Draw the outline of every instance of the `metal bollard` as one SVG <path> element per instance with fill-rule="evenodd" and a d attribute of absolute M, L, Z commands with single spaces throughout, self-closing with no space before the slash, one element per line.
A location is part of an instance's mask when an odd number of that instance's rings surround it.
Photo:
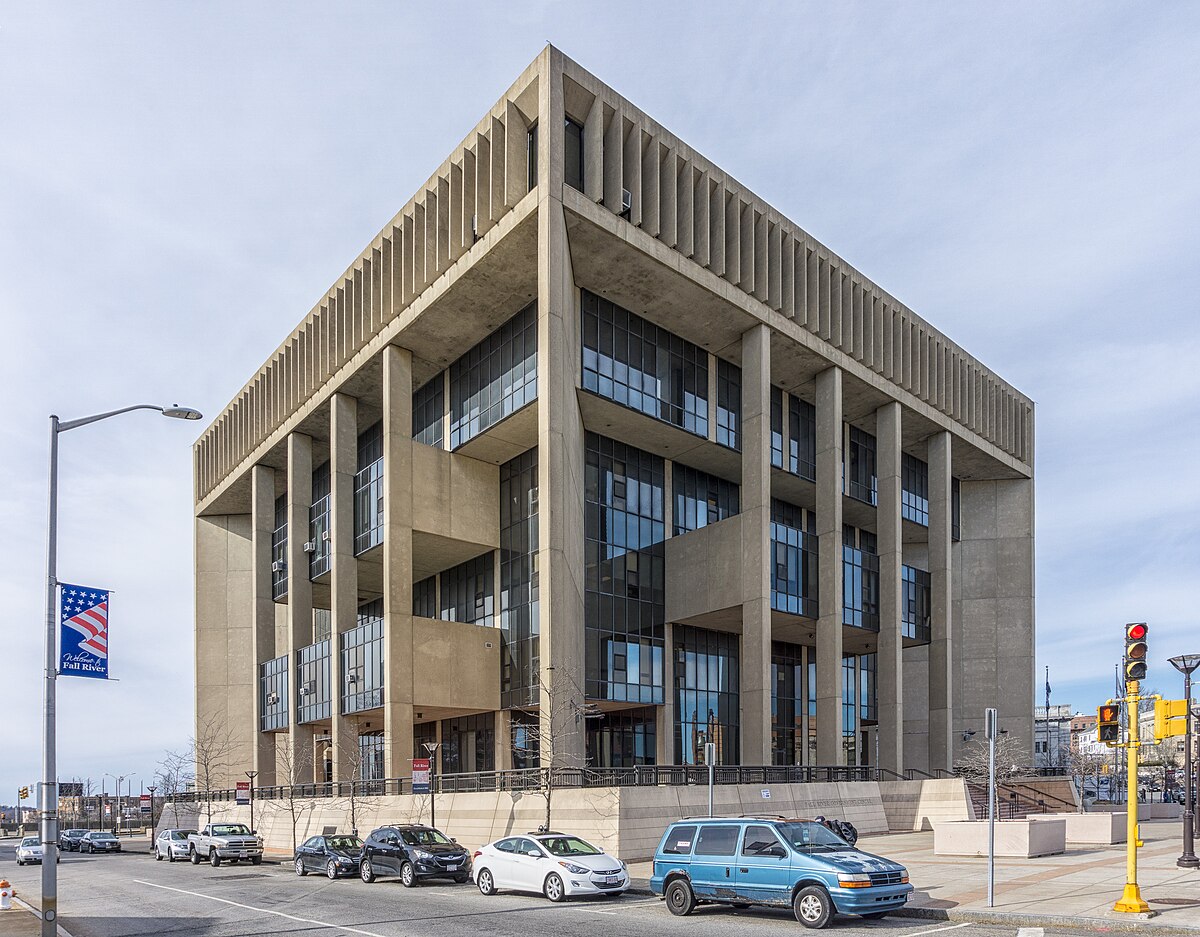
<path fill-rule="evenodd" d="M 11 910 L 12 904 L 13 886 L 5 879 L 0 879 L 0 911 Z"/>

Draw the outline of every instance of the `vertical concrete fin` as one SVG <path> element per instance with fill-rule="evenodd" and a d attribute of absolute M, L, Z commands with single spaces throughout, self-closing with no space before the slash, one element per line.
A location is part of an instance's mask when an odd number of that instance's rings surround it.
<path fill-rule="evenodd" d="M 842 703 L 843 603 L 842 489 L 843 451 L 842 371 L 832 366 L 817 375 L 816 388 L 816 484 L 818 551 L 819 613 L 816 637 L 817 760 L 820 765 L 839 765 L 844 763 Z"/>

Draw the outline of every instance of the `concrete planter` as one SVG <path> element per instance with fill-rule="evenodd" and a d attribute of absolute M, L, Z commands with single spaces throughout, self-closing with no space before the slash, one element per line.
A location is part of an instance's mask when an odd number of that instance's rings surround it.
<path fill-rule="evenodd" d="M 1150 810 L 1149 818 L 1154 819 L 1179 819 L 1182 815 L 1182 805 L 1174 803 L 1152 803 L 1142 806 L 1148 806 Z"/>
<path fill-rule="evenodd" d="M 1036 818 L 1000 821 L 995 824 L 995 856 L 1028 858 L 1064 853 L 1066 846 L 1066 820 L 1059 816 L 1044 815 Z M 983 821 L 934 822 L 934 855 L 987 856 L 988 823 Z"/>
<path fill-rule="evenodd" d="M 1062 818 L 1065 822 L 1066 842 L 1084 844 L 1114 844 L 1127 842 L 1127 812 L 1096 812 L 1094 813 L 1066 813 L 1047 815 L 1047 817 Z"/>

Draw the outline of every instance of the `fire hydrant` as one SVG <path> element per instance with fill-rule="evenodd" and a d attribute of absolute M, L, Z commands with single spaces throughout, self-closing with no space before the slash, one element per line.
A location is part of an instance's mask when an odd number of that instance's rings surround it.
<path fill-rule="evenodd" d="M 12 903 L 11 899 L 13 894 L 13 889 L 11 884 L 5 879 L 0 879 L 0 911 L 12 909 Z"/>

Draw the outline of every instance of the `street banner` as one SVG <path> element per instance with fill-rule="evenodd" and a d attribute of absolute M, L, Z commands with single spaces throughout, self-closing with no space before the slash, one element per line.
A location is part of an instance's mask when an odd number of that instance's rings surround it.
<path fill-rule="evenodd" d="M 66 676 L 77 676 L 102 679 L 108 679 L 108 629 L 109 591 L 62 583 L 60 597 L 61 616 L 59 674 Z"/>
<path fill-rule="evenodd" d="M 110 802 L 104 802 L 104 815 L 106 818 L 111 816 L 112 810 L 112 806 Z"/>
<path fill-rule="evenodd" d="M 140 813 L 147 816 L 152 814 L 152 796 L 148 794 L 142 794 L 140 797 Z"/>
<path fill-rule="evenodd" d="M 246 782 L 238 781 L 236 784 L 236 792 L 235 803 L 238 805 L 246 805 L 250 803 L 250 784 L 247 780 Z"/>
<path fill-rule="evenodd" d="M 430 794 L 430 758 L 413 758 L 412 763 L 412 794 Z"/>

